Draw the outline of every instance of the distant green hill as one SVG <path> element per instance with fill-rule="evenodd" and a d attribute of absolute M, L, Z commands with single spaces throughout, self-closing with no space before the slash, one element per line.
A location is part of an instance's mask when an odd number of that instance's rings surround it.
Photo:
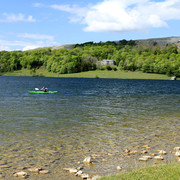
<path fill-rule="evenodd" d="M 180 48 L 180 37 L 165 37 L 163 38 L 153 38 L 147 39 L 131 40 L 133 41 L 137 44 L 135 45 L 150 45 L 148 46 L 154 45 L 165 46 L 169 44 L 174 44 L 178 45 L 179 50 Z M 48 47 L 36 48 L 37 49 L 41 49 L 45 48 L 45 49 L 49 48 L 53 50 L 56 49 L 64 49 L 62 48 L 68 49 L 72 49 L 78 44 L 66 44 L 64 45 Z M 113 43 L 113 42 L 118 44 L 120 42 L 118 41 L 107 41 L 112 43 Z M 82 44 L 86 44 L 90 42 L 84 42 L 86 43 L 82 43 Z M 92 45 L 97 43 L 95 42 L 93 42 Z M 103 43 L 108 43 L 106 42 L 100 42 Z M 124 41 L 122 40 L 121 40 L 119 41 Z M 99 43 L 98 41 L 97 44 Z"/>

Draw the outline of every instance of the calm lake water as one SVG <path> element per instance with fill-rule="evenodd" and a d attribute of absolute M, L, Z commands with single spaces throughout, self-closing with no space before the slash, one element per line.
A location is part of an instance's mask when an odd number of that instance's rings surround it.
<path fill-rule="evenodd" d="M 141 166 L 143 164 L 138 162 L 138 156 L 127 156 L 123 153 L 126 148 L 132 149 L 140 151 L 143 145 L 150 145 L 151 151 L 157 153 L 157 150 L 162 149 L 170 152 L 176 146 L 180 146 L 180 114 L 180 81 L 150 80 L 133 80 L 111 79 L 91 79 L 28 77 L 0 77 L 0 166 L 5 164 L 10 167 L 1 169 L 7 179 L 13 179 L 12 175 L 18 168 L 23 167 L 39 166 L 51 171 L 46 175 L 36 175 L 30 174 L 29 179 L 68 179 L 80 179 L 61 170 L 65 167 L 77 167 L 83 165 L 82 162 L 85 157 L 94 154 L 100 155 L 95 160 L 96 162 L 91 166 L 84 165 L 84 171 L 90 174 L 97 174 L 104 175 L 116 173 L 117 164 L 127 170 Z M 34 88 L 41 88 L 44 84 L 50 90 L 57 90 L 58 94 L 29 94 L 27 90 L 34 90 Z M 173 161 L 173 157 L 169 152 L 165 159 L 166 161 Z"/>

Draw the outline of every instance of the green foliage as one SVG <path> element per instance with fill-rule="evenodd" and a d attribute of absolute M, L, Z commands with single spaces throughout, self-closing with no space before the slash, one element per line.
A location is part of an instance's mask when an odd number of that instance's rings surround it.
<path fill-rule="evenodd" d="M 19 70 L 23 68 L 29 69 L 29 70 L 42 68 L 42 66 L 50 72 L 59 73 L 59 74 L 74 73 L 99 69 L 104 70 L 112 70 L 116 71 L 118 66 L 119 70 L 132 71 L 141 71 L 147 73 L 152 73 L 165 74 L 169 76 L 180 76 L 180 52 L 176 44 L 171 44 L 164 46 L 160 46 L 156 43 L 149 45 L 136 45 L 136 42 L 131 40 L 129 41 L 126 40 L 116 41 L 117 42 L 112 41 L 95 43 L 93 42 L 89 42 L 82 44 L 76 44 L 74 48 L 69 50 L 64 48 L 51 50 L 50 48 L 38 49 L 24 52 L 20 51 L 13 51 L 9 52 L 5 51 L 0 51 L 0 72 L 10 72 L 15 70 Z M 116 61 L 117 66 L 100 66 L 100 61 L 104 59 L 112 59 Z"/>
<path fill-rule="evenodd" d="M 128 172 L 122 173 L 115 175 L 104 177 L 103 177 L 98 180 L 178 180 L 180 177 L 180 164 L 176 163 L 171 163 L 173 164 L 162 164 L 151 166 L 153 167 L 148 167 L 135 170 Z"/>

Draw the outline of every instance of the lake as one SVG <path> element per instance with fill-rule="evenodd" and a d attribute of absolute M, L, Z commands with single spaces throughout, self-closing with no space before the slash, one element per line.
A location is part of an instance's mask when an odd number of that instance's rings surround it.
<path fill-rule="evenodd" d="M 0 76 L 0 161 L 0 166 L 5 165 L 9 166 L 1 169 L 7 180 L 13 178 L 13 172 L 17 172 L 22 167 L 43 167 L 51 172 L 45 175 L 35 175 L 31 173 L 28 179 L 52 179 L 54 180 L 81 179 L 62 170 L 65 168 L 83 166 L 86 173 L 104 175 L 117 173 L 116 166 L 122 166 L 125 171 L 130 169 L 148 165 L 147 163 L 137 161 L 140 155 L 127 156 L 124 152 L 125 148 L 141 151 L 146 144 L 152 148 L 147 150 L 155 153 L 162 149 L 168 152 L 172 151 L 175 146 L 180 146 L 180 104 L 180 81 L 160 80 L 136 80 L 114 79 L 94 79 L 72 78 L 23 77 L 8 77 Z M 34 88 L 40 88 L 44 85 L 51 90 L 57 90 L 58 94 L 29 94 L 27 90 L 34 90 Z M 98 155 L 93 165 L 84 165 L 82 162 L 84 158 L 94 154 Z M 168 162 L 175 161 L 174 156 L 169 152 L 164 162 Z M 151 159 L 149 163 L 155 163 Z"/>

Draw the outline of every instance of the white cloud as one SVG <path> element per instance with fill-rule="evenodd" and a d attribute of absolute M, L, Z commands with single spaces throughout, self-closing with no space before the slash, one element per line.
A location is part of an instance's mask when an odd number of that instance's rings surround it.
<path fill-rule="evenodd" d="M 73 15 L 70 19 L 71 21 L 75 20 L 86 25 L 84 29 L 85 31 L 98 32 L 119 32 L 138 31 L 142 32 L 148 30 L 149 28 L 168 27 L 168 20 L 180 20 L 180 0 L 166 0 L 162 1 L 142 0 L 105 0 L 95 5 L 92 5 L 88 7 L 81 8 L 77 6 L 63 5 L 52 5 L 50 7 L 58 10 L 67 12 Z"/>
<path fill-rule="evenodd" d="M 24 33 L 16 35 L 19 37 L 31 39 L 42 40 L 46 40 L 53 41 L 54 39 L 54 37 L 49 35 L 35 34 Z"/>
<path fill-rule="evenodd" d="M 5 50 L 9 51 L 14 50 L 21 50 L 26 51 L 24 50 L 34 49 L 40 47 L 49 47 L 54 46 L 60 44 L 54 41 L 50 41 L 47 39 L 39 39 L 42 41 L 36 41 L 37 39 L 34 41 L 30 39 L 31 40 L 17 40 L 19 41 L 15 40 L 14 41 L 2 40 L 0 38 L 0 51 Z"/>
<path fill-rule="evenodd" d="M 23 52 L 24 51 L 35 49 L 40 47 L 39 46 L 33 45 L 28 45 L 30 46 L 26 46 L 23 48 Z"/>
<path fill-rule="evenodd" d="M 36 7 L 43 7 L 45 5 L 41 3 L 34 3 L 33 6 Z"/>
<path fill-rule="evenodd" d="M 3 15 L 3 18 L 0 18 L 0 22 L 18 22 L 22 21 L 27 22 L 36 22 L 36 19 L 35 19 L 30 15 L 26 17 L 24 14 L 18 13 L 20 14 L 16 14 L 10 13 L 12 14 L 5 13 L 1 14 Z"/>
<path fill-rule="evenodd" d="M 83 18 L 86 13 L 87 12 L 89 7 L 82 7 L 84 8 L 79 7 L 76 5 L 71 5 L 73 6 L 67 5 L 59 5 L 53 4 L 55 5 L 51 5 L 50 7 L 57 10 L 68 12 L 69 13 L 74 15 L 70 16 L 70 21 L 72 22 L 76 22 L 83 21 Z"/>

